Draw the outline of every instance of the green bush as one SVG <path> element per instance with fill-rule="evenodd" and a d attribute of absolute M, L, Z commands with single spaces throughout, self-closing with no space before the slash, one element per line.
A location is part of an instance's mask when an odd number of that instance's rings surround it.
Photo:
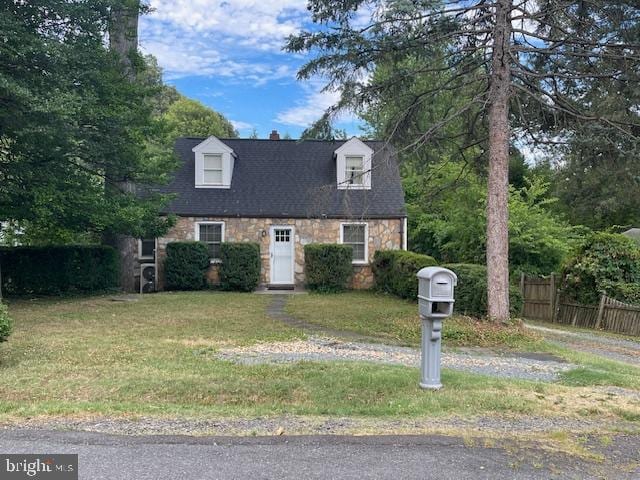
<path fill-rule="evenodd" d="M 256 243 L 237 243 L 223 242 L 221 245 L 221 257 L 220 276 L 221 288 L 225 290 L 240 291 L 251 292 L 259 285 L 261 265 L 260 254 L 260 246 Z"/>
<path fill-rule="evenodd" d="M 2 270 L 2 290 L 7 296 L 18 295 L 54 295 L 72 292 L 96 292 L 119 288 L 119 255 L 113 248 L 106 246 L 71 245 L 67 246 L 0 248 L 0 263 Z"/>
<path fill-rule="evenodd" d="M 568 263 L 563 270 L 562 281 L 563 291 L 571 298 L 580 303 L 587 304 L 597 304 L 601 295 L 605 294 L 614 297 L 619 297 L 621 293 L 625 295 L 632 295 L 630 289 L 636 288 L 626 286 L 640 283 L 640 249 L 633 240 L 620 234 L 600 233 L 595 233 L 588 238 L 578 252 Z"/>
<path fill-rule="evenodd" d="M 455 291 L 455 298 L 454 313 L 465 315 L 476 317 L 485 317 L 487 314 L 487 271 L 486 266 L 475 264 L 448 264 L 443 266 L 453 271 L 458 276 L 458 282 Z M 510 311 L 512 316 L 519 316 L 522 306 L 522 297 L 518 288 L 511 285 L 509 294 L 510 306 Z"/>
<path fill-rule="evenodd" d="M 172 242 L 166 245 L 165 275 L 166 287 L 169 290 L 200 290 L 206 288 L 206 272 L 210 264 L 209 254 L 208 249 L 206 244 L 201 242 Z"/>
<path fill-rule="evenodd" d="M 623 302 L 635 304 L 640 305 L 640 283 L 616 283 L 611 286 L 607 294 L 609 296 Z"/>
<path fill-rule="evenodd" d="M 311 290 L 323 292 L 337 292 L 345 290 L 349 280 L 353 272 L 352 259 L 352 249 L 349 245 L 333 244 L 309 244 L 304 246 L 306 286 Z"/>
<path fill-rule="evenodd" d="M 11 333 L 13 325 L 12 319 L 9 315 L 7 306 L 4 303 L 0 302 L 0 342 L 5 342 L 8 338 Z"/>
<path fill-rule="evenodd" d="M 433 257 L 408 251 L 398 250 L 379 250 L 374 253 L 373 267 L 376 289 L 393 294 L 402 298 L 413 299 L 417 301 L 418 285 L 417 273 L 420 269 L 430 266 L 435 266 L 437 263 Z"/>

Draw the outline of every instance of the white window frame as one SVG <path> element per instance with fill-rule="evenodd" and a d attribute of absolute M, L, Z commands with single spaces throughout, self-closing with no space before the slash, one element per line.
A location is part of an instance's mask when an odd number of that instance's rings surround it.
<path fill-rule="evenodd" d="M 224 184 L 224 155 L 221 153 L 204 153 L 203 156 L 202 181 L 202 186 L 220 186 Z M 220 182 L 205 182 L 205 174 L 207 171 L 220 172 Z M 216 168 L 214 169 L 206 167 L 206 163 L 207 157 L 218 157 L 220 161 L 220 168 Z"/>
<path fill-rule="evenodd" d="M 152 239 L 154 240 L 154 254 L 151 256 L 143 256 L 142 251 L 142 244 L 143 240 L 152 240 L 149 238 L 144 239 L 139 237 L 138 242 L 138 259 L 141 260 L 153 260 L 155 257 L 155 253 L 157 250 L 157 240 L 156 238 Z"/>
<path fill-rule="evenodd" d="M 370 190 L 372 187 L 372 159 L 374 154 L 374 150 L 357 138 L 353 137 L 334 151 L 336 162 L 336 171 L 337 189 L 354 190 Z M 347 177 L 346 160 L 347 157 L 363 157 L 363 172 L 361 178 L 361 183 L 352 185 Z"/>
<path fill-rule="evenodd" d="M 227 189 L 231 188 L 232 179 L 235 159 L 236 157 L 232 149 L 214 136 L 211 136 L 191 149 L 194 153 L 195 167 L 194 171 L 195 175 L 195 188 L 216 189 Z M 204 159 L 205 155 L 221 155 L 222 161 L 222 176 L 221 183 L 204 183 Z"/>
<path fill-rule="evenodd" d="M 195 223 L 195 235 L 194 237 L 196 241 L 200 241 L 200 225 L 221 225 L 221 243 L 225 241 L 225 222 L 217 221 L 201 221 Z M 212 264 L 217 263 L 221 263 L 221 259 L 217 258 L 210 258 L 210 263 Z M 202 242 L 205 243 L 207 242 Z"/>
<path fill-rule="evenodd" d="M 364 260 L 352 260 L 352 264 L 357 265 L 369 265 L 369 247 L 368 249 L 369 242 L 368 223 L 364 222 L 342 222 L 340 225 L 340 243 L 344 245 L 344 226 L 364 226 Z M 351 243 L 345 243 L 348 245 Z"/>
<path fill-rule="evenodd" d="M 360 188 L 365 185 L 365 159 L 364 155 L 348 155 L 348 153 L 345 157 L 345 171 L 344 175 L 345 181 L 350 187 Z M 358 183 L 351 183 L 351 172 L 355 172 L 355 170 L 350 170 L 347 164 L 350 159 L 359 159 L 361 166 L 359 173 L 352 178 L 359 180 Z"/>

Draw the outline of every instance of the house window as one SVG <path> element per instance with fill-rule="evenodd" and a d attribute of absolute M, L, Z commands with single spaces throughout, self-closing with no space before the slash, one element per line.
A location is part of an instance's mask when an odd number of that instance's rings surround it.
<path fill-rule="evenodd" d="M 345 175 L 346 183 L 352 185 L 363 185 L 364 163 L 364 158 L 361 156 L 345 156 Z"/>
<path fill-rule="evenodd" d="M 197 224 L 197 240 L 207 244 L 209 251 L 210 258 L 213 260 L 220 260 L 220 246 L 223 240 L 224 234 L 224 224 L 219 222 L 210 222 L 208 223 L 201 223 Z"/>
<path fill-rule="evenodd" d="M 139 259 L 154 259 L 155 255 L 155 239 L 139 239 L 139 244 L 138 255 Z"/>
<path fill-rule="evenodd" d="M 342 224 L 341 239 L 341 243 L 352 246 L 352 263 L 367 263 L 367 224 Z"/>
<path fill-rule="evenodd" d="M 203 159 L 203 184 L 210 185 L 221 185 L 223 182 L 223 171 L 222 154 L 204 154 Z"/>

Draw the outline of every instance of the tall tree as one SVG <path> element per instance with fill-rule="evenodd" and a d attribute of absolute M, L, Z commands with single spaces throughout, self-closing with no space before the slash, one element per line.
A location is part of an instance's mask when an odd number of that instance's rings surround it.
<path fill-rule="evenodd" d="M 229 138 L 237 137 L 238 133 L 230 122 L 224 116 L 199 102 L 185 97 L 180 97 L 168 106 L 163 116 L 167 131 L 168 139 L 171 143 L 177 138 L 181 136 L 192 136 L 207 137 L 213 135 L 218 137 Z"/>
<path fill-rule="evenodd" d="M 151 146 L 145 141 L 160 132 L 158 123 L 153 121 L 151 103 L 146 101 L 157 87 L 141 82 L 133 82 L 122 73 L 122 66 L 104 44 L 109 24 L 111 1 L 75 2 L 64 0 L 34 0 L 27 2 L 4 2 L 0 4 L 0 123 L 0 220 L 41 232 L 37 241 L 42 243 L 73 238 L 79 233 L 95 240 L 105 231 L 139 235 L 167 230 L 167 222 L 158 216 L 164 198 L 153 195 L 142 198 L 116 187 L 115 182 L 126 178 L 142 184 L 154 184 L 165 175 L 172 163 L 170 151 Z M 105 188 L 113 194 L 105 196 Z"/>
<path fill-rule="evenodd" d="M 640 8 L 635 1 L 529 0 L 504 0 L 459 2 L 451 0 L 309 0 L 308 7 L 317 26 L 291 37 L 287 45 L 288 51 L 310 53 L 314 56 L 297 74 L 304 80 L 321 74 L 329 79 L 326 90 L 340 90 L 340 101 L 325 113 L 326 120 L 344 109 L 362 110 L 378 99 L 385 90 L 410 85 L 417 74 L 434 73 L 434 83 L 415 93 L 412 103 L 392 119 L 397 132 L 413 118 L 420 105 L 444 94 L 471 93 L 461 105 L 454 102 L 431 126 L 412 139 L 405 148 L 417 148 L 428 144 L 435 133 L 459 123 L 467 129 L 484 122 L 488 133 L 487 254 L 488 286 L 488 315 L 495 320 L 505 320 L 509 317 L 508 228 L 508 181 L 509 145 L 514 136 L 510 123 L 512 113 L 522 117 L 518 122 L 526 126 L 539 121 L 528 116 L 531 108 L 513 109 L 514 102 L 533 104 L 550 119 L 565 115 L 581 121 L 595 121 L 630 134 L 626 120 L 603 117 L 589 105 L 575 103 L 570 85 L 589 82 L 595 78 L 610 78 L 620 82 L 628 82 L 627 71 L 637 71 L 640 60 L 636 53 L 637 36 L 633 37 L 638 24 Z M 382 84 L 369 81 L 369 75 L 376 65 L 390 62 L 401 66 Z M 596 71 L 588 62 L 557 62 L 557 58 L 590 58 L 602 61 L 608 68 Z M 479 112 L 471 122 L 459 122 L 472 112 Z M 410 55 L 418 59 L 413 65 L 401 64 Z M 600 19 L 604 17 L 612 19 L 604 28 Z M 466 132 L 458 131 L 455 135 L 464 136 Z"/>

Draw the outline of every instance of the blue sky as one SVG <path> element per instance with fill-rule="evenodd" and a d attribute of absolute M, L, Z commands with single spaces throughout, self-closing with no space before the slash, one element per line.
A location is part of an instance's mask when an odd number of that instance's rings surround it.
<path fill-rule="evenodd" d="M 329 92 L 321 93 L 322 81 L 298 82 L 295 77 L 298 69 L 305 61 L 303 57 L 281 51 L 286 37 L 309 24 L 310 15 L 306 9 L 306 0 L 149 0 L 153 12 L 140 19 L 140 41 L 143 52 L 155 55 L 164 71 L 165 81 L 176 86 L 182 94 L 198 100 L 222 113 L 233 122 L 242 137 L 248 136 L 255 128 L 262 139 L 274 128 L 282 134 L 287 132 L 295 138 L 329 106 L 337 100 L 337 94 Z M 355 135 L 360 133 L 357 120 L 347 115 L 336 125 Z"/>

